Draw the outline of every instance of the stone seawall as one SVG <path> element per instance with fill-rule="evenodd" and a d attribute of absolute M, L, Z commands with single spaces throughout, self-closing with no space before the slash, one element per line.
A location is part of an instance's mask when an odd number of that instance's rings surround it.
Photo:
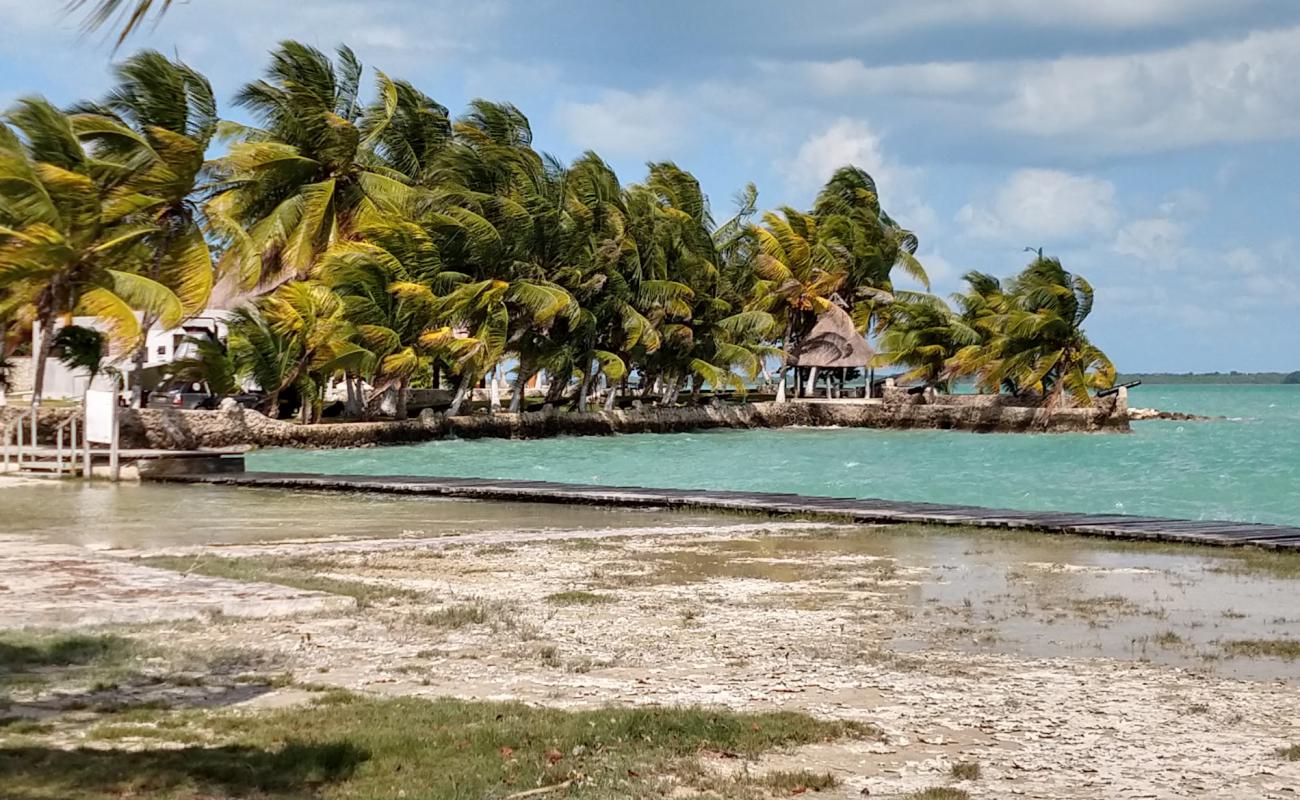
<path fill-rule="evenodd" d="M 986 397 L 968 402 L 858 404 L 813 402 L 718 404 L 689 408 L 645 408 L 614 411 L 506 413 L 449 418 L 430 412 L 406 421 L 331 423 L 306 426 L 282 420 L 271 419 L 255 411 L 235 407 L 215 411 L 121 410 L 121 444 L 128 448 L 188 449 L 240 447 L 276 447 L 327 448 L 410 443 L 451 437 L 527 439 L 564 435 L 608 435 L 620 433 L 669 433 L 721 428 L 846 427 L 889 429 L 946 429 L 976 432 L 1125 432 L 1129 430 L 1127 406 L 1121 399 L 1106 398 L 1091 408 L 1047 409 L 1001 404 Z M 50 439 L 55 424 L 72 412 L 69 408 L 42 411 L 40 429 L 42 441 Z M 20 408 L 0 408 L 0 426 L 18 413 Z"/>
<path fill-rule="evenodd" d="M 1113 405 L 1087 409 L 1061 409 L 1051 412 L 1036 408 L 945 405 L 869 405 L 802 403 L 759 403 L 671 409 L 652 408 L 580 413 L 530 413 L 448 418 L 430 413 L 403 422 L 337 423 L 306 426 L 268 418 L 258 412 L 236 408 L 216 411 L 124 410 L 122 414 L 122 443 L 124 447 L 189 449 L 241 446 L 327 448 L 410 443 L 445 438 L 538 438 L 561 435 L 608 435 L 620 433 L 669 433 L 718 428 L 847 427 L 895 429 L 947 429 L 980 432 L 1067 432 L 1128 431 L 1127 414 L 1116 414 Z"/>

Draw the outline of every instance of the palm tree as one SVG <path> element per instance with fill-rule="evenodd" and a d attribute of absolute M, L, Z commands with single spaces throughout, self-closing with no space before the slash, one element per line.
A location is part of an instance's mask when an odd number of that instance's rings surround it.
<path fill-rule="evenodd" d="M 880 349 L 872 362 L 874 366 L 904 365 L 910 368 L 901 378 L 906 381 L 919 381 L 945 392 L 949 391 L 954 372 L 954 361 L 963 349 L 973 346 L 980 341 L 980 335 L 958 316 L 938 297 L 927 296 L 891 304 L 888 310 L 888 324 L 880 338 Z"/>
<path fill-rule="evenodd" d="M 169 326 L 177 324 L 184 314 L 184 303 L 171 288 L 141 272 L 150 260 L 149 240 L 159 234 L 159 225 L 146 210 L 156 207 L 158 199 L 139 191 L 131 182 L 136 173 L 130 166 L 84 150 L 76 121 L 41 98 L 22 99 L 5 117 L 11 126 L 0 125 L 0 309 L 0 318 L 16 317 L 33 323 L 44 333 L 36 357 L 32 403 L 39 404 L 44 389 L 44 367 L 53 343 L 54 320 L 76 313 L 98 316 L 108 329 L 110 339 L 120 345 L 133 344 L 142 334 L 136 311 L 144 311 Z"/>
<path fill-rule="evenodd" d="M 340 47 L 335 61 L 310 46 L 286 40 L 273 53 L 265 79 L 248 84 L 237 94 L 236 104 L 249 112 L 261 127 L 222 123 L 221 134 L 232 142 L 228 153 L 209 164 L 217 178 L 216 193 L 206 208 L 224 250 L 221 267 L 246 277 L 245 286 L 260 283 L 270 288 L 291 279 L 312 276 L 321 255 L 334 243 L 354 238 L 358 229 L 384 213 L 399 213 L 412 196 L 405 180 L 374 159 L 366 145 L 366 131 L 378 142 L 387 129 L 379 121 L 362 119 L 366 109 L 359 96 L 363 67 L 349 48 Z M 386 100 L 375 108 L 386 112 L 392 106 Z"/>
<path fill-rule="evenodd" d="M 74 120 L 83 139 L 93 143 L 97 152 L 114 152 L 125 163 L 139 164 L 131 184 L 155 200 L 155 204 L 136 213 L 149 218 L 158 229 L 143 241 L 152 252 L 141 274 L 170 288 L 181 301 L 184 316 L 192 316 L 205 309 L 214 285 L 213 259 L 203 233 L 201 212 L 194 198 L 203 190 L 204 155 L 218 125 L 216 102 L 208 80 L 180 61 L 172 61 L 156 51 L 141 51 L 115 67 L 118 84 L 100 104 L 82 104 Z M 146 355 L 143 336 L 134 354 L 135 372 L 142 370 Z M 139 324 L 147 332 L 157 322 L 156 315 L 146 312 Z M 132 396 L 138 405 L 142 390 L 137 378 Z"/>
<path fill-rule="evenodd" d="M 986 381 L 995 385 L 1010 381 L 1022 391 L 1033 391 L 1047 396 L 1051 405 L 1061 404 L 1065 392 L 1069 391 L 1077 405 L 1091 405 L 1089 390 L 1111 387 L 1115 378 L 1115 368 L 1102 351 L 1090 342 L 1083 329 L 1083 324 L 1091 312 L 1094 296 L 1093 288 L 1083 277 L 1066 271 L 1058 259 L 1039 256 L 1007 285 L 1007 309 L 998 316 L 998 334 L 989 345 L 996 357 L 986 370 Z"/>
<path fill-rule="evenodd" d="M 827 311 L 850 277 L 848 259 L 843 249 L 819 237 L 817 218 L 785 206 L 780 215 L 769 211 L 763 215 L 764 225 L 750 228 L 758 244 L 753 267 L 762 280 L 755 285 L 749 309 L 768 312 L 776 322 L 782 337 L 782 353 L 779 381 L 784 382 L 790 354 L 797 351 L 801 340 L 811 329 L 818 317 Z"/>
<path fill-rule="evenodd" d="M 298 393 L 303 422 L 314 421 L 318 415 L 321 391 L 327 378 L 365 354 L 363 350 L 351 341 L 353 331 L 346 317 L 343 299 L 319 281 L 300 281 L 286 284 L 258 300 L 257 305 L 238 308 L 230 324 L 230 355 L 240 376 L 251 377 L 267 395 L 264 406 L 268 415 L 277 416 L 282 393 L 292 389 Z"/>
<path fill-rule="evenodd" d="M 407 390 L 417 376 L 429 374 L 435 353 L 423 343 L 441 327 L 434 323 L 439 294 L 450 290 L 466 276 L 443 271 L 436 244 L 422 227 L 410 221 L 395 218 L 361 229 L 358 241 L 339 243 L 326 257 L 322 271 L 324 281 L 342 297 L 346 317 L 355 330 L 355 340 L 366 352 L 361 371 L 371 380 L 375 398 L 392 389 L 397 393 L 396 417 L 405 419 Z M 349 382 L 349 398 L 364 409 L 358 379 L 356 386 Z"/>

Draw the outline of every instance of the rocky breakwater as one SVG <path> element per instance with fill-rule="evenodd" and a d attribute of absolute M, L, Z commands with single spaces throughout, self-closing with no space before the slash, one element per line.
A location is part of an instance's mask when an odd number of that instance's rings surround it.
<path fill-rule="evenodd" d="M 719 428 L 848 427 L 891 429 L 946 429 L 979 432 L 1123 432 L 1129 430 L 1127 408 L 1122 398 L 1099 399 L 1094 407 L 1047 409 L 1023 403 L 999 401 L 994 397 L 937 398 L 919 395 L 890 398 L 880 403 L 803 401 L 786 403 L 716 404 L 685 408 L 637 408 L 613 411 L 569 412 L 537 412 L 449 417 L 429 411 L 411 420 L 303 425 L 271 418 L 231 404 L 217 411 L 129 410 L 122 411 L 122 442 L 125 447 L 172 449 L 226 448 L 239 446 L 329 448 L 410 443 L 443 438 L 538 438 L 561 435 L 608 435 L 620 433 L 670 433 Z"/>

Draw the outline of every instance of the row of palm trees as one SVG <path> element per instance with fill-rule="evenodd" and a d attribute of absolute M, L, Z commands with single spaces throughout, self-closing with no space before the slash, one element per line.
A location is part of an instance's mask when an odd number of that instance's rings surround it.
<path fill-rule="evenodd" d="M 518 410 L 526 381 L 543 369 L 554 378 L 549 399 L 584 408 L 598 381 L 610 405 L 635 372 L 642 395 L 666 403 L 704 387 L 745 389 L 770 363 L 784 360 L 833 302 L 849 311 L 860 333 L 885 335 L 887 360 L 920 368 L 935 358 L 900 339 L 942 301 L 893 288 L 896 268 L 925 283 L 915 237 L 881 209 L 874 181 L 861 169 L 846 166 L 832 175 L 809 213 L 782 207 L 755 222 L 757 194 L 752 184 L 737 197 L 736 215 L 718 224 L 695 177 L 670 162 L 651 163 L 644 181 L 627 185 L 592 151 L 567 164 L 535 149 L 527 118 L 513 105 L 476 100 L 460 118 L 410 84 L 376 71 L 368 99 L 362 65 L 346 47 L 334 56 L 287 41 L 273 52 L 263 78 L 243 86 L 234 99 L 250 124 L 222 120 L 209 81 L 185 64 L 155 52 L 140 52 L 116 67 L 117 86 L 102 101 L 61 109 L 38 97 L 18 101 L 0 128 L 0 322 L 11 340 L 33 325 L 46 332 L 72 313 L 96 315 L 113 338 L 143 357 L 142 333 L 153 325 L 170 327 L 204 309 L 216 288 L 243 298 L 232 320 L 228 349 L 208 342 L 191 365 L 220 387 L 251 379 L 267 392 L 270 412 L 289 394 L 299 399 L 306 419 L 317 416 L 326 383 L 344 381 L 352 414 L 362 415 L 387 396 L 402 417 L 408 390 L 451 382 L 458 414 L 474 386 L 506 360 L 515 363 L 512 408 Z M 985 387 L 1035 391 L 1105 379 L 1074 342 L 1051 364 L 1053 325 L 1032 331 L 1023 316 L 1041 312 L 1013 299 L 1052 293 L 1026 272 L 979 318 L 944 314 L 953 337 L 979 331 L 959 362 L 919 374 L 934 384 L 977 373 Z M 1061 273 L 1042 272 L 1041 281 L 1073 279 Z M 35 394 L 40 397 L 44 358 L 39 358 Z"/>
<path fill-rule="evenodd" d="M 1090 391 L 1112 387 L 1116 377 L 1115 365 L 1088 338 L 1082 326 L 1092 310 L 1094 291 L 1084 277 L 1066 271 L 1058 259 L 1038 255 L 1026 269 L 1007 282 L 977 271 L 965 274 L 966 290 L 954 296 L 956 311 L 939 298 L 920 294 L 890 305 L 890 323 L 880 339 L 879 362 L 910 366 L 903 378 L 947 390 L 957 381 L 972 380 L 980 391 L 1042 394 L 1053 404 L 1061 404 L 1067 396 L 1077 405 L 1089 405 Z"/>

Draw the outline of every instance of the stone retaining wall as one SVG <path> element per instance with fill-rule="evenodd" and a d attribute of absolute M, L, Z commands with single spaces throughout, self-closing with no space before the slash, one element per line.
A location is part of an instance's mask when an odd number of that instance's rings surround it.
<path fill-rule="evenodd" d="M 1099 400 L 1094 408 L 1045 409 L 990 403 L 986 397 L 972 403 L 888 403 L 878 404 L 809 402 L 733 404 L 718 404 L 687 408 L 648 408 L 613 411 L 504 413 L 450 418 L 428 411 L 411 420 L 304 425 L 269 418 L 257 412 L 233 406 L 214 411 L 121 410 L 122 447 L 172 449 L 225 448 L 241 446 L 327 448 L 409 443 L 445 438 L 539 438 L 560 435 L 607 435 L 619 433 L 668 433 L 717 428 L 848 427 L 891 429 L 947 429 L 980 432 L 1066 432 L 1129 431 L 1127 406 L 1122 397 Z M 41 413 L 42 440 L 71 410 L 53 409 Z M 17 409 L 0 408 L 0 424 L 17 413 Z"/>

